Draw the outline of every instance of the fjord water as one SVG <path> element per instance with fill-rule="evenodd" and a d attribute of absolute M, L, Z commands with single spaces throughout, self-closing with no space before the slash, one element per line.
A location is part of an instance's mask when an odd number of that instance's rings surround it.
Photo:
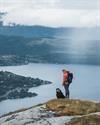
<path fill-rule="evenodd" d="M 85 99 L 87 100 L 100 101 L 100 83 L 99 85 L 100 79 L 100 65 L 79 65 L 56 64 L 41 64 L 31 63 L 27 65 L 17 66 L 10 66 L 0 67 L 0 70 L 13 72 L 13 73 L 25 76 L 30 76 L 34 78 L 39 78 L 45 80 L 51 81 L 53 83 L 49 85 L 43 85 L 38 87 L 32 88 L 28 91 L 36 92 L 38 95 L 38 96 L 30 98 L 19 99 L 7 100 L 0 102 L 0 115 L 13 111 L 18 109 L 27 107 L 35 105 L 41 103 L 45 102 L 53 98 L 56 98 L 56 88 L 60 87 L 59 88 L 64 92 L 64 89 L 62 85 L 61 86 L 62 80 L 62 69 L 64 68 L 69 70 L 73 72 L 74 74 L 74 76 L 73 83 L 71 83 L 70 88 L 70 97 L 73 98 Z"/>

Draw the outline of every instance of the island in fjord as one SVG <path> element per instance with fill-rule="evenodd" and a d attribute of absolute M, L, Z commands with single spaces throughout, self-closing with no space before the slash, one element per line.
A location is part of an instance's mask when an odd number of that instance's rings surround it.
<path fill-rule="evenodd" d="M 29 89 L 33 87 L 35 87 L 46 84 L 50 84 L 51 82 L 38 79 L 39 78 L 35 78 L 35 79 L 30 77 L 26 77 L 18 75 L 15 74 L 7 71 L 0 71 L 0 101 L 8 99 L 15 99 L 19 98 L 32 97 L 37 96 L 37 93 L 35 93 L 29 92 Z"/>

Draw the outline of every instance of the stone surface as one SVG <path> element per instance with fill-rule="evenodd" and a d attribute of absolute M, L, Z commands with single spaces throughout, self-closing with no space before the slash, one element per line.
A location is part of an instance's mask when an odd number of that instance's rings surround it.
<path fill-rule="evenodd" d="M 42 104 L 28 108 L 29 109 L 22 109 L 5 115 L 0 118 L 0 125 L 100 125 L 100 103 L 98 103 L 87 101 L 78 100 L 68 99 L 53 99 L 55 100 L 51 100 L 44 104 Z M 82 115 L 85 114 L 87 115 Z M 69 116 L 70 115 L 72 116 Z"/>
<path fill-rule="evenodd" d="M 50 111 L 47 111 L 45 107 L 45 105 L 43 105 L 39 106 L 33 107 L 27 110 L 26 109 L 20 112 L 17 112 L 16 110 L 16 112 L 6 116 L 0 118 L 0 125 L 65 125 L 66 121 L 71 121 L 69 120 L 73 117 L 63 116 L 59 117 L 55 117 L 55 113 Z"/>

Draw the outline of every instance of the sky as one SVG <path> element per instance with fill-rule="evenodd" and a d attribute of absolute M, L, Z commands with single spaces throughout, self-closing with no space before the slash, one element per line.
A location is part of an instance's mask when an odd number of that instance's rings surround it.
<path fill-rule="evenodd" d="M 0 0 L 0 12 L 7 12 L 7 14 L 1 19 L 4 21 L 4 25 L 6 25 L 10 23 L 13 23 L 25 25 L 40 25 L 54 27 L 91 27 L 100 26 L 100 0 Z"/>

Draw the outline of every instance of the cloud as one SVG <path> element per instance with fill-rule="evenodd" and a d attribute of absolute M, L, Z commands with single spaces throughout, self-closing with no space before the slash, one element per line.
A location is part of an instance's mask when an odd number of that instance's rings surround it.
<path fill-rule="evenodd" d="M 100 25 L 99 23 L 100 19 L 99 15 L 97 15 L 97 10 L 74 10 L 70 9 L 72 10 L 58 9 L 28 9 L 21 8 L 16 11 L 11 12 L 9 13 L 3 18 L 4 22 L 5 25 L 9 23 L 10 22 L 14 22 L 18 24 L 33 25 L 42 25 L 54 27 L 57 27 L 64 26 L 62 27 L 73 26 L 81 27 L 86 26 L 96 26 Z"/>
<path fill-rule="evenodd" d="M 93 0 L 70 0 L 70 2 L 69 2 L 66 0 L 49 0 L 51 1 L 43 0 L 4 0 L 0 0 L 0 10 L 4 12 L 8 12 L 8 14 L 7 15 L 3 17 L 4 24 L 6 25 L 10 22 L 19 24 L 32 25 L 42 25 L 54 27 L 59 27 L 63 26 L 64 27 L 71 26 L 82 27 L 87 26 L 85 27 L 96 26 L 100 26 L 100 21 L 99 10 L 97 6 L 97 4 L 98 0 L 94 0 L 96 1 L 94 3 Z"/>
<path fill-rule="evenodd" d="M 97 5 L 99 8 L 100 3 L 99 0 L 0 0 L 0 8 L 3 7 L 3 9 L 9 8 L 9 9 L 16 6 L 29 6 L 33 8 L 44 9 L 42 8 L 47 8 L 51 9 L 51 8 L 55 9 L 53 8 L 60 9 L 97 9 Z"/>

